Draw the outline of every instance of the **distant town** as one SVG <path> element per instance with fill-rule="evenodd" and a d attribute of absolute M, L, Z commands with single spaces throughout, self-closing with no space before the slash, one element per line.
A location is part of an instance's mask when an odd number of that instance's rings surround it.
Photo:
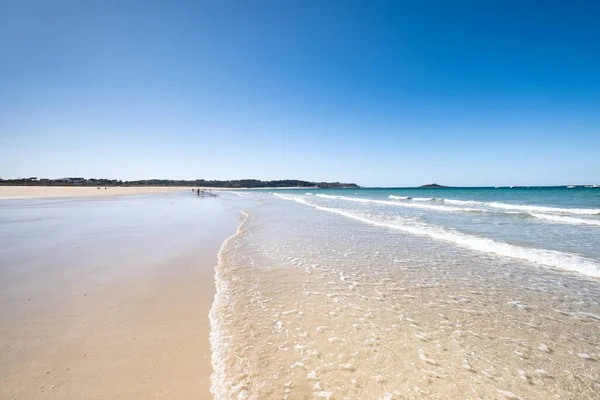
<path fill-rule="evenodd" d="M 279 180 L 265 181 L 253 179 L 231 180 L 207 180 L 203 179 L 191 180 L 176 180 L 154 179 L 147 180 L 125 181 L 113 179 L 95 178 L 71 177 L 56 179 L 52 179 L 33 177 L 28 178 L 10 179 L 0 179 L 0 185 L 9 186 L 100 186 L 104 187 L 109 186 L 127 186 L 131 187 L 140 186 L 159 186 L 212 187 L 217 188 L 221 187 L 226 188 L 274 188 L 295 187 L 318 188 L 359 188 L 358 184 L 352 183 L 328 182 L 314 182 L 299 180 Z"/>

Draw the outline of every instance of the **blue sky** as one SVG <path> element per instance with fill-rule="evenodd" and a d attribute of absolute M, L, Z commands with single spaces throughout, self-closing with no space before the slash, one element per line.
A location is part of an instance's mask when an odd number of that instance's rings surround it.
<path fill-rule="evenodd" d="M 226 1 L 0 1 L 0 174 L 1 178 L 83 176 L 125 179 L 174 178 L 237 179 L 241 178 L 346 181 L 372 186 L 408 186 L 434 182 L 451 185 L 510 185 L 600 183 L 600 4 L 596 1 Z"/>

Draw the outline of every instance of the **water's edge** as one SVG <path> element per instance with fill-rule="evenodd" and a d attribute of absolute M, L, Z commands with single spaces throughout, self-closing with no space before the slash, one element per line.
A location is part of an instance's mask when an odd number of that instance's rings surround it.
<path fill-rule="evenodd" d="M 210 329 L 211 359 L 213 370 L 211 377 L 211 386 L 210 391 L 217 399 L 222 397 L 221 391 L 225 380 L 225 375 L 224 371 L 227 367 L 224 364 L 224 358 L 221 354 L 224 345 L 221 341 L 220 328 L 216 315 L 216 311 L 220 304 L 227 302 L 227 284 L 224 279 L 221 279 L 221 270 L 224 266 L 224 253 L 227 249 L 230 243 L 243 233 L 243 228 L 246 222 L 249 218 L 249 214 L 243 210 L 240 213 L 240 223 L 235 233 L 223 242 L 217 254 L 217 264 L 214 270 L 215 294 L 212 306 L 209 313 Z"/>

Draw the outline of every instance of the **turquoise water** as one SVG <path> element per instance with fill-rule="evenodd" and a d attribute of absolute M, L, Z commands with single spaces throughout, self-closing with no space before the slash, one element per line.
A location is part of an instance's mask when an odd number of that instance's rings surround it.
<path fill-rule="evenodd" d="M 216 277 L 218 291 L 211 313 L 213 357 L 213 390 L 217 399 L 503 399 L 597 399 L 600 389 L 600 191 L 596 189 L 536 188 L 510 189 L 480 188 L 466 189 L 440 189 L 251 190 L 236 193 L 255 202 L 246 208 L 240 230 L 222 246 Z M 221 199 L 226 202 L 237 194 L 221 193 Z"/>
<path fill-rule="evenodd" d="M 532 188 L 464 188 L 410 189 L 350 189 L 276 192 L 291 195 L 297 200 L 315 206 L 333 209 L 351 214 L 357 218 L 366 218 L 374 223 L 393 224 L 395 228 L 438 238 L 487 251 L 524 259 L 552 267 L 568 269 L 596 277 L 600 276 L 600 189 L 554 187 L 548 188 L 536 187 Z M 513 245 L 513 249 L 498 249 L 506 244 Z"/>

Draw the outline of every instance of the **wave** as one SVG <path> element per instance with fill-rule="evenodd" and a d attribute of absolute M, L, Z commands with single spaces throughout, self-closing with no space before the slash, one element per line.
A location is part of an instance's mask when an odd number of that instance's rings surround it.
<path fill-rule="evenodd" d="M 427 201 L 438 201 L 443 202 L 448 204 L 459 205 L 476 205 L 483 206 L 487 203 L 477 201 L 473 201 L 469 200 L 469 201 L 458 200 L 439 198 L 417 198 L 397 196 L 393 195 L 389 195 L 388 198 L 396 200 L 410 200 L 426 202 Z"/>
<path fill-rule="evenodd" d="M 600 215 L 600 209 L 567 208 L 559 208 L 543 206 L 524 205 L 520 205 L 501 203 L 494 202 L 490 203 L 484 203 L 490 207 L 502 209 L 512 210 L 529 211 L 537 212 L 556 213 L 562 213 L 584 215 Z"/>
<path fill-rule="evenodd" d="M 514 205 L 503 203 L 491 203 L 469 200 L 465 200 L 443 199 L 444 203 L 456 205 L 485 206 L 508 210 L 523 211 L 521 212 L 532 211 L 562 213 L 569 213 L 581 215 L 594 215 L 600 213 L 600 209 L 582 209 L 560 208 L 541 206 Z M 594 220 L 577 218 L 548 214 L 544 214 L 532 212 L 527 212 L 527 215 L 543 220 L 561 223 L 579 225 L 583 225 L 600 226 L 600 220 Z"/>
<path fill-rule="evenodd" d="M 457 205 L 478 205 L 485 206 L 486 203 L 472 200 L 461 200 L 447 199 L 443 199 L 441 200 L 445 203 Z"/>
<path fill-rule="evenodd" d="M 246 212 L 242 211 L 241 221 L 235 234 L 224 241 L 218 253 L 218 263 L 215 269 L 215 279 L 216 291 L 214 299 L 209 315 L 209 319 L 211 328 L 210 334 L 211 352 L 212 350 L 211 361 L 214 373 L 211 376 L 211 391 L 215 396 L 215 398 L 229 398 L 228 389 L 231 385 L 227 373 L 229 366 L 226 361 L 228 357 L 226 353 L 228 344 L 224 338 L 225 331 L 222 332 L 224 322 L 223 319 L 222 310 L 227 308 L 231 294 L 231 290 L 226 280 L 223 276 L 223 270 L 225 267 L 225 252 L 229 247 L 232 241 L 239 236 L 243 232 L 243 228 L 249 216 Z"/>
<path fill-rule="evenodd" d="M 465 200 L 447 199 L 443 198 L 439 199 L 433 198 L 421 198 L 417 201 L 439 201 L 446 204 L 462 206 L 475 206 L 525 212 L 531 212 L 554 213 L 565 214 L 588 215 L 600 215 L 600 209 L 582 208 L 562 208 L 545 206 L 512 204 L 496 202 L 484 202 L 472 200 Z M 397 196 L 390 195 L 389 198 L 397 200 L 406 200 L 411 198 L 401 198 Z M 414 198 L 413 200 L 417 200 L 419 198 Z"/>
<path fill-rule="evenodd" d="M 534 217 L 553 222 L 566 224 L 581 225 L 600 226 L 600 220 L 585 219 L 566 216 L 561 216 L 548 214 L 530 213 L 528 214 Z"/>
<path fill-rule="evenodd" d="M 513 216 L 530 217 L 542 220 L 545 222 L 577 225 L 600 226 L 600 220 L 586 219 L 548 214 L 544 214 L 506 209 L 506 211 L 499 211 L 482 208 L 456 207 L 433 204 L 429 204 L 413 203 L 405 201 L 392 201 L 349 197 L 341 196 L 336 196 L 321 194 L 315 196 L 324 198 L 356 202 L 398 206 L 402 207 L 432 210 L 446 212 L 458 212 L 509 214 Z M 445 199 L 438 199 L 446 203 L 460 205 L 465 205 L 484 206 L 492 203 L 487 203 L 475 201 L 469 201 Z M 402 200 L 407 200 L 411 198 L 399 198 Z M 392 198 L 397 198 L 397 195 Z"/>
<path fill-rule="evenodd" d="M 425 209 L 450 212 L 489 212 L 491 211 L 473 208 L 464 208 L 452 207 L 440 205 L 415 203 L 384 200 L 368 199 L 357 197 L 334 196 L 322 194 L 317 194 L 316 197 L 356 202 L 363 203 L 371 203 L 376 204 L 398 206 L 412 208 Z"/>
<path fill-rule="evenodd" d="M 593 277 L 600 278 L 600 265 L 587 258 L 574 254 L 551 250 L 521 247 L 507 243 L 466 234 L 423 223 L 398 219 L 393 221 L 379 219 L 375 216 L 365 213 L 352 212 L 345 210 L 312 204 L 301 198 L 276 194 L 275 195 L 285 200 L 292 200 L 319 210 L 333 213 L 376 226 L 389 228 L 421 236 L 426 236 L 435 239 L 453 243 L 461 247 L 488 254 L 494 254 L 515 259 L 525 260 L 543 266 L 576 272 Z"/>

